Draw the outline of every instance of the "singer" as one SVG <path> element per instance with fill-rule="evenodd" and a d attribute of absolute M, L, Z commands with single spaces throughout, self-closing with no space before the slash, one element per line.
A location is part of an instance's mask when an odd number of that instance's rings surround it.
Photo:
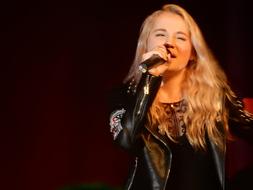
<path fill-rule="evenodd" d="M 232 135 L 239 135 L 250 140 L 253 136 L 253 115 L 245 111 L 241 99 L 237 97 L 228 84 L 225 73 L 221 68 L 206 43 L 199 27 L 186 10 L 176 4 L 165 4 L 162 9 L 154 12 L 146 18 L 142 25 L 134 61 L 121 87 L 113 91 L 110 102 L 111 107 L 110 118 L 110 130 L 114 142 L 135 156 L 135 161 L 132 166 L 125 188 L 130 190 L 225 190 L 226 179 L 225 174 L 225 159 L 226 141 L 233 140 Z M 154 55 L 159 56 L 158 61 L 153 61 Z M 144 63 L 145 71 L 139 68 Z"/>

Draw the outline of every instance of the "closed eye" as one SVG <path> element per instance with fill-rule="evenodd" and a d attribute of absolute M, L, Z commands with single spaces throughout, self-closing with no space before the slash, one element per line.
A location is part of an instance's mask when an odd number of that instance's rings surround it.
<path fill-rule="evenodd" d="M 155 34 L 156 37 L 161 37 L 159 36 L 165 37 L 165 34 L 159 33 Z"/>
<path fill-rule="evenodd" d="M 184 41 L 186 41 L 186 38 L 184 37 L 177 37 L 177 39 Z"/>

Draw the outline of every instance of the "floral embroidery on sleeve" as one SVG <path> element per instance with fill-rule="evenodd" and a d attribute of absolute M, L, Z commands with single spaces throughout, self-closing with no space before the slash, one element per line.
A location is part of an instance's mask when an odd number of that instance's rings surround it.
<path fill-rule="evenodd" d="M 118 135 L 123 128 L 121 124 L 121 120 L 123 116 L 126 111 L 123 107 L 122 109 L 114 111 L 111 115 L 110 118 L 110 131 L 113 135 L 113 136 L 114 141 Z"/>

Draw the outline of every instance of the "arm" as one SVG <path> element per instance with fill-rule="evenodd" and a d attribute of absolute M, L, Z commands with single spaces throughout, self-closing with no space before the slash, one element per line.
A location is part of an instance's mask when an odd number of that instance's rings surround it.
<path fill-rule="evenodd" d="M 146 116 L 148 109 L 152 102 L 160 86 L 161 81 L 161 77 L 155 76 L 145 72 L 142 76 L 137 87 L 133 81 L 122 88 L 116 90 L 111 97 L 111 102 L 110 127 L 110 131 L 112 132 L 114 141 L 121 146 L 126 149 L 134 149 L 138 147 L 139 143 L 138 144 L 139 136 L 140 132 L 144 124 Z"/>

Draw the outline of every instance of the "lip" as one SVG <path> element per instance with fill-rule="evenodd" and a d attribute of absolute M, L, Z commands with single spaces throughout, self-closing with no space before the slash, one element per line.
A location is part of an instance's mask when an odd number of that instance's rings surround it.
<path fill-rule="evenodd" d="M 170 54 L 171 58 L 176 58 L 176 56 L 175 52 L 171 51 L 174 50 L 172 45 L 171 45 L 167 43 L 164 44 L 164 45 L 168 54 Z"/>
<path fill-rule="evenodd" d="M 176 58 L 175 52 L 174 54 L 171 50 L 167 49 L 168 54 L 170 54 L 171 58 Z"/>
<path fill-rule="evenodd" d="M 171 53 L 171 58 L 176 58 L 176 56 L 175 55 Z"/>

